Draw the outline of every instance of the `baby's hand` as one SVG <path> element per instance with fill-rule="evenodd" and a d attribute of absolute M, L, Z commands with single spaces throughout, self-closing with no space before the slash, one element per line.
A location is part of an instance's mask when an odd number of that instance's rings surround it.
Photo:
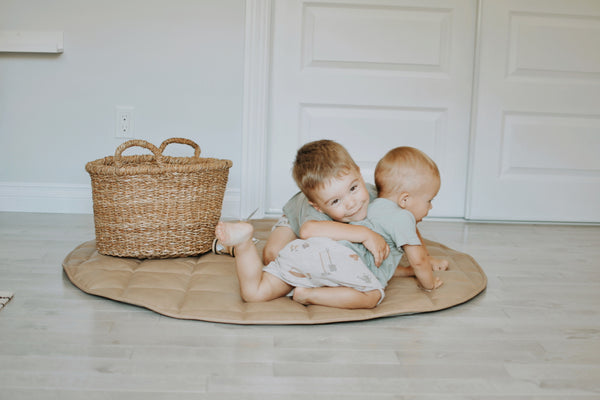
<path fill-rule="evenodd" d="M 422 289 L 428 292 L 430 292 L 436 289 L 437 289 L 443 285 L 443 281 L 438 277 L 434 277 L 434 285 L 432 289 L 427 289 L 422 286 L 419 285 Z"/>
<path fill-rule="evenodd" d="M 383 261 L 389 254 L 390 250 L 388 245 L 381 235 L 369 230 L 369 234 L 366 240 L 361 243 L 373 254 L 375 264 L 378 268 Z"/>

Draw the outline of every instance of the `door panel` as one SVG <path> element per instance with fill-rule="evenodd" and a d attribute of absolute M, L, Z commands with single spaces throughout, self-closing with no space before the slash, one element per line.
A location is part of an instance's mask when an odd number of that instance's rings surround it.
<path fill-rule="evenodd" d="M 469 200 L 466 217 L 476 219 L 600 222 L 600 3 L 596 1 L 484 1 L 482 5 L 478 81 Z"/>
<path fill-rule="evenodd" d="M 475 0 L 429 1 L 406 0 L 328 1 L 275 0 L 274 5 L 270 106 L 268 142 L 266 213 L 278 214 L 286 201 L 297 189 L 291 177 L 291 166 L 297 148 L 306 142 L 324 138 L 334 139 L 344 145 L 359 165 L 367 181 L 373 182 L 373 170 L 377 161 L 392 147 L 407 145 L 417 147 L 429 154 L 438 163 L 442 176 L 442 187 L 430 216 L 464 217 L 473 62 L 476 7 Z"/>

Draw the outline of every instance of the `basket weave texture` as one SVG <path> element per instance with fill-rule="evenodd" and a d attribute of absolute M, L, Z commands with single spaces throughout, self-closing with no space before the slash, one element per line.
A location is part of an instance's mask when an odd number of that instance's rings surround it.
<path fill-rule="evenodd" d="M 144 140 L 132 140 L 125 142 L 116 149 L 115 155 L 89 162 L 84 166 L 91 179 L 96 240 L 96 247 L 99 253 L 112 256 L 142 258 L 166 258 L 198 255 L 210 251 L 214 235 L 214 229 L 221 216 L 222 204 L 232 161 L 200 157 L 200 147 L 192 140 L 181 138 L 172 138 L 164 141 L 159 148 Z M 194 148 L 194 157 L 175 157 L 162 155 L 165 147 L 172 143 L 188 144 Z M 123 150 L 136 145 L 152 151 L 153 155 L 142 155 L 122 156 Z"/>

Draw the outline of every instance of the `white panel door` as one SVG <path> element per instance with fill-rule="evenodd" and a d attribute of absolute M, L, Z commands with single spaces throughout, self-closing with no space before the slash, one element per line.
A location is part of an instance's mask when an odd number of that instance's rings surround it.
<path fill-rule="evenodd" d="M 325 138 L 336 140 L 345 146 L 359 165 L 367 181 L 372 182 L 375 163 L 391 148 L 402 145 L 418 147 L 430 155 L 439 165 L 442 176 L 442 187 L 430 216 L 464 217 L 472 81 L 476 9 L 475 0 L 369 0 L 323 1 L 275 0 L 273 14 L 271 81 L 267 161 L 266 214 L 279 214 L 282 206 L 297 189 L 291 175 L 291 167 L 297 148 L 305 142 Z"/>
<path fill-rule="evenodd" d="M 504 0 L 483 0 L 482 4 L 478 80 L 470 188 L 467 218 L 478 219 L 600 222 L 600 0 Z"/>

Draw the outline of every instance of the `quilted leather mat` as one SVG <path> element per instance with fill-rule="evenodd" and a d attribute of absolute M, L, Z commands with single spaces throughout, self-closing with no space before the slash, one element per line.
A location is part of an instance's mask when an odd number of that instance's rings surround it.
<path fill-rule="evenodd" d="M 386 289 L 386 295 L 382 303 L 373 309 L 348 310 L 318 306 L 304 306 L 286 297 L 263 303 L 245 303 L 240 296 L 233 257 L 209 253 L 196 257 L 153 260 L 142 260 L 101 255 L 95 250 L 95 241 L 89 241 L 75 248 L 64 260 L 63 269 L 73 284 L 87 293 L 146 308 L 167 316 L 177 318 L 236 324 L 318 324 L 351 321 L 367 320 L 376 318 L 435 311 L 455 306 L 472 299 L 486 288 L 487 280 L 486 275 L 474 259 L 466 254 L 458 252 L 438 243 L 426 241 L 430 253 L 434 256 L 446 258 L 450 264 L 448 271 L 436 272 L 445 283 L 442 287 L 430 293 L 419 289 L 414 278 L 392 278 Z"/>

